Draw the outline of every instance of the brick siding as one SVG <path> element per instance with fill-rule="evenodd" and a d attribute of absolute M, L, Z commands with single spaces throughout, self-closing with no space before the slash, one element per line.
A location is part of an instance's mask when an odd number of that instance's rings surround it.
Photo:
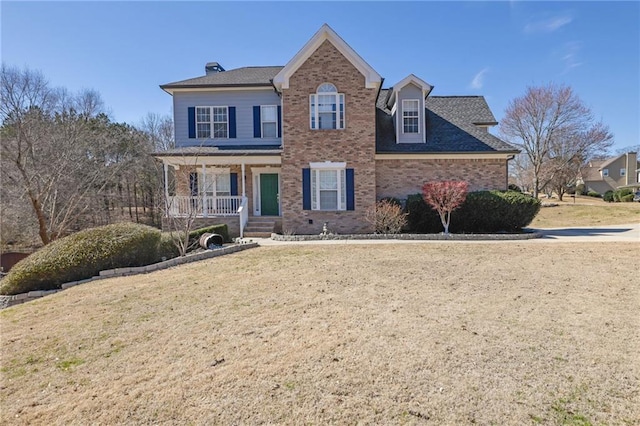
<path fill-rule="evenodd" d="M 420 193 L 423 184 L 428 181 L 451 180 L 462 180 L 468 182 L 470 191 L 487 190 L 504 190 L 507 186 L 507 171 L 506 160 L 494 159 L 462 159 L 458 160 L 442 159 L 435 159 L 431 160 L 376 160 L 376 190 L 378 199 L 385 197 L 393 197 L 404 199 L 411 194 Z"/>
<path fill-rule="evenodd" d="M 377 89 L 366 89 L 364 77 L 329 41 L 325 41 L 290 78 L 289 89 L 284 89 L 282 94 L 283 108 L 283 138 L 281 202 L 284 232 L 293 232 L 301 234 L 315 234 L 321 231 L 325 221 L 331 231 L 341 233 L 363 233 L 372 231 L 371 226 L 364 221 L 364 212 L 375 204 L 375 109 Z M 302 210 L 302 168 L 309 168 L 309 162 L 347 162 L 347 168 L 354 168 L 355 184 L 355 211 L 325 212 Z M 345 94 L 345 130 L 311 130 L 309 122 L 309 95 L 316 92 L 319 85 L 325 82 L 333 83 L 339 92 Z"/>

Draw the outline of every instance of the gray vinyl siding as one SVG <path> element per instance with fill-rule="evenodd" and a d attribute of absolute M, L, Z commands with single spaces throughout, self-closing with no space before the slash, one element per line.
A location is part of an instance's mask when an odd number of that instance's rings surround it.
<path fill-rule="evenodd" d="M 425 119 L 424 100 L 422 96 L 422 89 L 412 84 L 408 84 L 400 90 L 397 96 L 397 111 L 396 120 L 398 139 L 398 143 L 422 143 L 425 129 Z M 419 117 L 420 133 L 403 133 L 403 123 L 402 100 L 416 99 L 419 100 Z"/>
<path fill-rule="evenodd" d="M 245 145 L 271 145 L 280 144 L 282 138 L 254 138 L 253 106 L 264 105 L 281 105 L 279 96 L 272 90 L 239 91 L 233 90 L 232 91 L 206 92 L 174 92 L 173 100 L 176 147 L 193 146 L 222 146 Z M 232 106 L 236 108 L 236 138 L 228 139 L 190 139 L 188 132 L 188 108 L 197 106 Z"/>

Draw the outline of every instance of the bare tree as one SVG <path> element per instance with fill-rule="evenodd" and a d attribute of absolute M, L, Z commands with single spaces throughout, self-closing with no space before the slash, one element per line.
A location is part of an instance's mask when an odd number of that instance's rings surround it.
<path fill-rule="evenodd" d="M 132 165 L 134 160 L 148 154 L 140 140 L 144 140 L 141 133 L 129 126 L 111 122 L 102 111 L 102 102 L 98 93 L 89 89 L 78 94 L 70 94 L 65 90 L 51 88 L 40 73 L 4 66 L 1 70 L 1 101 L 0 111 L 2 144 L 0 149 L 1 173 L 2 185 L 15 188 L 14 196 L 24 197 L 28 201 L 38 224 L 38 233 L 43 245 L 71 231 L 83 227 L 83 218 L 96 205 L 95 200 L 123 179 L 121 170 L 137 170 Z"/>
<path fill-rule="evenodd" d="M 174 128 L 173 121 L 171 116 L 158 114 L 149 112 L 141 121 L 140 129 L 146 133 L 154 147 L 156 151 L 165 151 L 175 147 L 174 132 Z"/>
<path fill-rule="evenodd" d="M 529 87 L 524 96 L 516 98 L 510 102 L 500 126 L 501 134 L 512 143 L 520 147 L 527 156 L 531 166 L 533 178 L 533 194 L 536 198 L 540 191 L 559 175 L 573 167 L 576 161 L 583 162 L 608 149 L 613 144 L 613 137 L 606 126 L 601 122 L 596 122 L 591 111 L 573 91 L 570 87 L 550 84 L 542 87 Z"/>

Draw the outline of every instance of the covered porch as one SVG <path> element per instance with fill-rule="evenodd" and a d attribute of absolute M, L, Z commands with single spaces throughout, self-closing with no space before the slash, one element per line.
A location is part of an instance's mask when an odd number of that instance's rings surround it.
<path fill-rule="evenodd" d="M 187 147 L 154 154 L 163 164 L 165 205 L 165 219 L 184 218 L 197 219 L 197 222 L 210 224 L 223 223 L 233 224 L 234 220 L 238 221 L 239 234 L 241 238 L 250 216 L 266 216 L 280 218 L 280 149 L 223 149 L 212 147 Z"/>

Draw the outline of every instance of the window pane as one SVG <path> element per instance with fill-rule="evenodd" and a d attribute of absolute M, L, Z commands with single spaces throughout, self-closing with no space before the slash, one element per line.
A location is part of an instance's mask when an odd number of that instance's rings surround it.
<path fill-rule="evenodd" d="M 199 122 L 209 122 L 210 120 L 210 109 L 207 107 L 198 107 L 196 111 L 196 120 Z"/>
<path fill-rule="evenodd" d="M 218 196 L 230 195 L 230 174 L 216 174 L 216 192 Z"/>
<path fill-rule="evenodd" d="M 265 138 L 273 138 L 277 137 L 277 128 L 276 123 L 263 123 L 262 132 L 262 137 Z"/>
<path fill-rule="evenodd" d="M 277 120 L 277 110 L 276 106 L 264 106 L 263 105 L 261 114 L 262 118 L 262 121 L 267 122 L 276 122 Z"/>
<path fill-rule="evenodd" d="M 214 122 L 226 122 L 227 120 L 227 108 L 223 107 L 216 107 L 218 108 L 213 108 L 213 112 Z"/>
<path fill-rule="evenodd" d="M 324 92 L 324 93 L 331 92 L 337 92 L 337 91 L 336 87 L 332 84 L 328 83 L 324 83 L 318 88 L 317 92 L 319 93 Z"/>
<path fill-rule="evenodd" d="M 226 123 L 215 123 L 214 126 L 214 132 L 213 137 L 216 138 L 227 138 L 227 127 Z"/>
<path fill-rule="evenodd" d="M 204 123 L 202 124 L 197 124 L 197 138 L 210 138 L 211 132 L 211 128 L 209 123 Z"/>
<path fill-rule="evenodd" d="M 337 190 L 338 186 L 337 171 L 335 170 L 319 170 L 320 180 L 320 187 L 319 185 L 320 190 Z"/>
<path fill-rule="evenodd" d="M 338 193 L 337 190 L 320 190 L 320 210 L 338 210 L 338 206 L 337 197 Z"/>

